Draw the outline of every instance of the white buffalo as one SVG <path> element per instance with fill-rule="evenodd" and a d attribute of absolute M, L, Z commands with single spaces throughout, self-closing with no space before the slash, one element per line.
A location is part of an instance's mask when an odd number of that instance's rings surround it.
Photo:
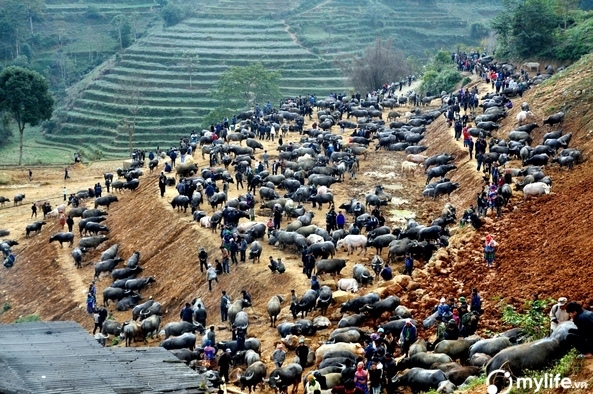
<path fill-rule="evenodd" d="M 306 239 L 307 244 L 310 245 L 326 241 L 324 239 L 324 238 L 316 234 L 310 234 Z"/>
<path fill-rule="evenodd" d="M 353 278 L 343 278 L 338 281 L 337 285 L 337 289 L 340 290 L 354 293 L 359 291 L 358 290 L 358 282 Z"/>
<path fill-rule="evenodd" d="M 319 186 L 317 189 L 317 194 L 320 195 L 330 193 L 332 192 L 332 190 L 326 186 Z"/>
<path fill-rule="evenodd" d="M 529 118 L 531 118 L 535 119 L 535 115 L 530 111 L 521 110 L 516 116 L 516 119 L 520 126 L 521 125 Z"/>
<path fill-rule="evenodd" d="M 524 199 L 527 199 L 529 197 L 539 197 L 543 194 L 549 194 L 550 192 L 551 187 L 545 183 L 541 182 L 535 182 L 524 186 L 523 192 L 524 194 Z"/>
<path fill-rule="evenodd" d="M 410 162 L 419 164 L 423 164 L 428 157 L 424 155 L 418 154 L 408 154 L 406 158 L 406 160 Z"/>
<path fill-rule="evenodd" d="M 403 161 L 401 164 L 402 173 L 406 174 L 406 175 L 410 174 L 414 175 L 419 165 L 419 164 L 413 162 L 407 161 Z"/>
<path fill-rule="evenodd" d="M 359 256 L 364 250 L 365 256 L 366 254 L 367 237 L 363 235 L 347 235 L 346 237 L 338 241 L 336 247 L 338 249 L 343 248 L 347 248 L 349 256 L 355 249 L 360 248 Z"/>
<path fill-rule="evenodd" d="M 200 226 L 206 228 L 211 228 L 211 217 L 209 216 L 205 216 L 200 219 Z"/>

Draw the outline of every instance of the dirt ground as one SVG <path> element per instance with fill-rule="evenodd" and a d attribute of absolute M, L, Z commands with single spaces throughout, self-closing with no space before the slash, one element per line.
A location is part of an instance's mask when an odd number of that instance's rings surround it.
<path fill-rule="evenodd" d="M 232 266 L 230 275 L 222 275 L 211 293 L 197 262 L 197 247 L 205 246 L 212 259 L 219 257 L 220 235 L 199 227 L 189 213 L 174 211 L 168 203 L 177 192 L 174 187 L 168 187 L 165 198 L 160 198 L 157 183 L 159 170 L 150 175 L 146 167 L 137 191 L 116 194 L 120 201 L 112 204 L 105 224 L 111 228 L 110 239 L 95 251 L 85 255 L 83 269 L 74 268 L 70 247 L 48 242 L 49 236 L 61 230 L 56 220 L 48 220 L 40 234 L 24 238 L 24 227 L 33 221 L 30 206 L 35 201 L 48 199 L 54 207 L 62 202 L 62 187 L 66 186 L 70 194 L 103 181 L 102 172 L 112 172 L 123 164 L 119 161 L 70 165 L 70 179 L 63 181 L 63 168 L 35 168 L 31 183 L 26 168 L 16 170 L 0 169 L 0 178 L 9 180 L 0 189 L 0 195 L 11 198 L 19 192 L 27 195 L 22 205 L 0 207 L 0 229 L 10 230 L 9 238 L 20 242 L 14 249 L 18 260 L 13 268 L 0 267 L 0 290 L 6 311 L 0 316 L 0 322 L 9 323 L 21 316 L 37 313 L 45 320 L 75 320 L 89 330 L 93 328 L 92 318 L 85 311 L 86 292 L 94 274 L 94 264 L 106 248 L 117 243 L 120 257 L 127 259 L 135 250 L 141 253 L 142 276 L 155 276 L 156 282 L 141 293 L 145 300 L 150 296 L 164 305 L 163 325 L 178 320 L 183 303 L 202 296 L 208 309 L 208 323 L 218 326 L 217 339 L 231 338 L 227 327 L 220 322 L 219 308 L 220 290 L 226 290 L 234 300 L 244 288 L 253 296 L 254 306 L 250 311 L 249 335 L 262 340 L 262 359 L 268 360 L 279 337 L 276 330 L 270 326 L 266 310 L 267 301 L 272 295 L 281 294 L 288 298 L 292 288 L 301 296 L 309 287 L 309 282 L 301 272 L 300 256 L 273 248 L 265 243 L 261 263 Z M 479 232 L 470 227 L 458 228 L 449 248 L 440 250 L 434 260 L 425 266 L 417 261 L 413 279 L 417 285 L 380 281 L 360 292 L 374 291 L 398 295 L 420 321 L 427 316 L 440 297 L 468 296 L 473 286 L 479 289 L 486 313 L 480 324 L 482 330 L 503 331 L 497 303 L 501 297 L 519 307 L 536 292 L 541 298 L 565 296 L 589 306 L 593 305 L 593 291 L 588 281 L 593 268 L 586 260 L 593 248 L 588 224 L 593 214 L 590 201 L 593 173 L 588 161 L 569 172 L 548 166 L 545 172 L 553 177 L 552 194 L 526 202 L 518 191 L 500 220 L 491 215 Z M 400 226 L 406 210 L 414 212 L 419 223 L 424 224 L 438 217 L 447 199 L 426 200 L 420 195 L 425 182 L 424 174 L 406 177 L 401 174 L 400 163 L 406 158 L 403 152 L 375 152 L 372 145 L 367 160 L 362 160 L 358 179 L 332 185 L 336 206 L 352 198 L 361 198 L 381 183 L 395 199 L 383 212 L 389 226 Z M 450 177 L 462 187 L 451 195 L 449 202 L 456 206 L 459 215 L 472 203 L 483 184 L 481 176 L 441 116 L 426 132 L 427 155 L 446 152 L 454 154 L 458 168 Z M 569 113 L 562 127 L 574 135 L 571 145 L 590 152 L 591 144 L 584 129 L 575 127 L 577 119 Z M 500 245 L 494 268 L 487 268 L 482 259 L 482 241 L 489 232 Z M 516 109 L 522 101 L 529 101 L 535 114 L 541 119 L 551 114 L 539 110 L 545 100 L 554 100 L 553 93 L 539 94 L 537 101 L 531 91 L 525 97 L 514 100 Z M 366 256 L 348 256 L 341 250 L 337 256 L 349 260 L 342 276 L 350 278 L 352 266 L 357 263 L 369 263 L 375 250 L 369 249 Z M 285 275 L 272 274 L 267 267 L 268 256 L 281 257 L 288 267 Z M 515 108 L 504 121 L 498 135 L 505 135 L 515 124 Z M 108 309 L 119 322 L 130 318 L 131 312 L 117 312 L 111 303 Z M 98 283 L 98 301 L 102 302 L 102 290 L 111 283 L 110 277 L 101 277 Z M 327 330 L 307 339 L 314 348 L 329 334 Z M 314 223 L 324 227 L 325 208 L 316 212 Z M 292 321 L 286 302 L 278 322 Z M 327 314 L 335 324 L 341 316 L 334 306 Z M 536 142 L 550 128 L 546 126 L 533 133 Z M 257 210 L 257 221 L 266 221 L 268 212 Z M 201 169 L 208 164 L 196 153 L 194 157 Z M 275 142 L 264 142 L 273 158 Z M 231 198 L 245 192 L 231 187 Z M 299 135 L 290 134 L 284 141 L 298 141 Z M 75 218 L 75 244 L 80 239 Z M 152 339 L 147 345 L 157 346 L 161 339 Z M 508 167 L 521 167 L 520 161 L 512 161 Z M 479 83 L 480 94 L 489 88 Z M 205 204 L 202 209 L 212 212 Z"/>

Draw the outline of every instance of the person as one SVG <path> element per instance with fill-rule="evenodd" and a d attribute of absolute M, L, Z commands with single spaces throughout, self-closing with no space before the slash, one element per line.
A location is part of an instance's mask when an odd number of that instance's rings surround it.
<path fill-rule="evenodd" d="M 447 326 L 446 325 L 443 321 L 443 319 L 440 315 L 436 317 L 437 322 L 436 327 L 437 327 L 435 340 L 432 345 L 433 348 L 440 342 L 445 339 L 444 337 Z"/>
<path fill-rule="evenodd" d="M 94 299 L 96 300 L 96 287 L 94 279 L 89 286 L 88 294 Z"/>
<path fill-rule="evenodd" d="M 318 280 L 316 275 L 312 275 L 311 278 L 311 289 L 316 291 L 318 294 L 321 286 Z"/>
<path fill-rule="evenodd" d="M 36 202 L 33 202 L 31 207 L 32 215 L 31 213 L 31 218 L 36 217 L 37 217 L 37 207 L 35 203 Z"/>
<path fill-rule="evenodd" d="M 64 180 L 68 180 L 66 179 L 70 178 L 68 168 L 66 167 L 64 171 Z"/>
<path fill-rule="evenodd" d="M 577 330 L 572 329 L 567 336 L 568 343 L 581 353 L 583 358 L 593 358 L 593 313 L 589 311 L 583 310 L 582 306 L 576 302 L 571 302 L 566 305 L 566 311 L 575 325 L 577 326 Z"/>
<path fill-rule="evenodd" d="M 222 256 L 221 260 L 222 260 L 223 273 L 227 273 L 228 274 L 230 273 L 229 262 L 229 253 L 227 249 L 225 247 L 221 246 L 220 248 Z"/>
<path fill-rule="evenodd" d="M 193 319 L 198 323 L 202 325 L 202 327 L 206 327 L 207 313 L 206 309 L 202 307 L 202 304 L 198 303 L 197 302 L 196 308 L 193 312 Z"/>
<path fill-rule="evenodd" d="M 240 257 L 240 261 L 244 263 L 245 263 L 246 259 L 246 252 L 248 245 L 246 240 L 245 237 L 240 237 L 239 247 Z"/>
<path fill-rule="evenodd" d="M 344 228 L 346 221 L 345 217 L 342 212 L 343 211 L 339 211 L 337 216 L 336 217 L 335 221 L 336 221 L 337 228 L 341 230 L 344 229 Z"/>
<path fill-rule="evenodd" d="M 361 202 L 357 202 L 353 208 L 352 209 L 353 214 L 355 219 L 362 214 L 363 209 L 360 203 Z"/>
<path fill-rule="evenodd" d="M 459 329 L 457 324 L 454 319 L 450 319 L 447 325 L 444 335 L 444 339 L 447 340 L 457 340 L 459 337 Z"/>
<path fill-rule="evenodd" d="M 270 263 L 268 266 L 268 267 L 274 274 L 278 269 L 278 263 L 274 260 L 272 256 L 269 257 Z"/>
<path fill-rule="evenodd" d="M 284 362 L 286 357 L 286 353 L 283 349 L 283 345 L 282 344 L 278 344 L 275 351 L 273 352 L 272 356 L 272 360 L 277 368 L 281 368 Z"/>
<path fill-rule="evenodd" d="M 308 276 L 306 277 L 310 279 L 312 275 L 312 272 L 315 267 L 316 261 L 315 263 L 315 258 L 312 252 L 309 251 L 306 256 L 304 263 L 304 273 Z"/>
<path fill-rule="evenodd" d="M 227 348 L 223 354 L 219 357 L 218 361 L 219 375 L 223 378 L 225 383 L 229 383 L 229 372 L 231 364 L 231 354 L 232 354 L 231 350 Z"/>
<path fill-rule="evenodd" d="M 549 314 L 550 320 L 550 333 L 561 323 L 570 320 L 570 317 L 566 311 L 567 297 L 559 297 L 557 304 L 553 305 L 551 309 Z"/>
<path fill-rule="evenodd" d="M 309 348 L 305 343 L 305 342 L 304 338 L 300 338 L 298 344 L 298 345 L 295 350 L 296 356 L 297 356 L 299 360 L 299 364 L 303 369 L 303 371 L 306 367 L 308 354 L 309 352 Z"/>
<path fill-rule="evenodd" d="M 210 341 L 210 343 L 216 343 L 216 337 L 215 330 L 214 326 L 210 326 L 206 333 L 207 341 Z"/>
<path fill-rule="evenodd" d="M 381 394 L 381 389 L 383 378 L 383 370 L 378 368 L 378 361 L 373 361 L 370 370 L 368 371 L 369 375 L 369 379 L 372 392 L 372 394 Z"/>
<path fill-rule="evenodd" d="M 446 304 L 446 300 L 443 296 L 440 300 L 439 304 L 437 307 L 438 316 L 439 316 L 443 317 L 446 313 L 450 312 L 450 309 L 448 304 Z"/>
<path fill-rule="evenodd" d="M 305 394 L 313 394 L 316 390 L 320 392 L 321 388 L 320 384 L 315 377 L 314 374 L 310 374 L 308 377 L 305 389 Z"/>
<path fill-rule="evenodd" d="M 102 330 L 103 324 L 106 319 L 108 314 L 106 309 L 102 307 L 97 310 L 96 309 L 95 325 L 93 331 L 93 336 L 95 333 L 97 328 L 98 328 L 100 333 Z"/>
<path fill-rule="evenodd" d="M 482 304 L 481 297 L 479 296 L 477 288 L 473 288 L 472 291 L 472 296 L 470 306 L 470 310 L 473 312 L 478 312 L 480 315 L 482 312 Z"/>
<path fill-rule="evenodd" d="M 405 324 L 402 330 L 400 335 L 399 344 L 401 349 L 401 353 L 407 357 L 408 357 L 409 353 L 409 349 L 411 345 L 417 340 L 417 332 L 416 328 L 412 323 L 411 319 L 407 318 Z"/>
<path fill-rule="evenodd" d="M 63 201 L 67 201 L 67 190 L 65 186 L 63 188 Z"/>
<path fill-rule="evenodd" d="M 391 268 L 387 262 L 381 271 L 380 274 L 380 276 L 386 281 L 391 280 L 393 277 L 392 269 Z"/>
<path fill-rule="evenodd" d="M 247 292 L 246 290 L 242 290 L 241 292 L 243 297 L 243 308 L 251 307 L 252 305 L 252 301 L 251 297 Z"/>
<path fill-rule="evenodd" d="M 216 350 L 212 345 L 211 341 L 207 341 L 205 348 L 204 346 L 203 354 L 204 360 L 210 363 L 214 359 L 216 352 Z"/>
<path fill-rule="evenodd" d="M 66 218 L 66 223 L 68 227 L 68 231 L 71 232 L 73 231 L 74 220 L 73 219 L 71 216 L 68 216 L 67 220 Z"/>
<path fill-rule="evenodd" d="M 109 178 L 105 180 L 105 186 L 108 194 L 110 191 L 111 181 Z"/>
<path fill-rule="evenodd" d="M 407 254 L 405 260 L 404 264 L 404 268 L 403 275 L 407 275 L 412 276 L 412 273 L 414 268 L 414 264 L 413 259 L 411 256 L 412 255 Z"/>
<path fill-rule="evenodd" d="M 204 267 L 207 271 L 208 268 L 208 264 L 207 261 L 208 257 L 208 253 L 206 252 L 204 247 L 200 247 L 199 250 L 198 257 L 200 264 L 200 268 L 201 272 L 204 272 Z"/>
<path fill-rule="evenodd" d="M 232 238 L 230 242 L 230 252 L 231 260 L 234 265 L 238 265 L 238 261 L 237 254 L 239 251 L 239 245 L 237 241 L 233 238 Z"/>
<path fill-rule="evenodd" d="M 275 229 L 275 224 L 272 217 L 271 216 L 266 224 L 268 237 L 269 238 L 270 238 L 272 234 L 272 233 Z"/>
<path fill-rule="evenodd" d="M 210 264 L 208 264 L 208 268 L 206 274 L 208 282 L 209 290 L 210 291 L 212 291 L 212 281 L 215 280 L 217 284 L 218 283 L 219 283 L 217 272 L 215 268 Z"/>
<path fill-rule="evenodd" d="M 165 174 L 163 173 L 165 172 L 161 172 L 160 177 L 159 175 L 158 183 L 160 191 L 160 196 L 163 197 L 164 197 L 166 186 L 167 179 Z"/>
<path fill-rule="evenodd" d="M 29 169 L 28 172 L 29 178 L 29 182 L 33 181 L 32 180 L 32 176 L 33 174 L 31 169 Z"/>
<path fill-rule="evenodd" d="M 222 291 L 222 294 L 220 303 L 221 317 L 221 321 L 223 322 L 227 321 L 228 317 L 228 310 L 231 304 L 231 302 L 230 298 L 227 294 L 226 291 Z"/>
<path fill-rule="evenodd" d="M 59 220 L 60 227 L 63 229 L 65 224 L 66 224 L 66 217 L 64 213 L 60 213 Z"/>
<path fill-rule="evenodd" d="M 358 362 L 354 376 L 354 380 L 355 386 L 358 389 L 362 390 L 363 393 L 368 394 L 368 373 L 369 372 L 364 369 L 364 363 L 362 362 Z"/>
<path fill-rule="evenodd" d="M 181 320 L 186 322 L 193 323 L 193 309 L 192 309 L 190 304 L 189 303 L 185 303 L 185 305 L 180 312 L 180 318 Z"/>
<path fill-rule="evenodd" d="M 87 311 L 89 314 L 93 314 L 95 310 L 95 308 L 96 298 L 90 293 L 88 293 L 87 296 L 86 304 L 87 306 Z"/>
<path fill-rule="evenodd" d="M 269 167 L 269 155 L 267 151 L 268 150 L 264 150 L 264 152 L 262 156 L 263 164 L 266 168 L 267 170 Z"/>
<path fill-rule="evenodd" d="M 493 238 L 491 234 L 487 234 L 485 238 L 484 249 L 484 258 L 486 262 L 486 263 L 490 268 L 491 266 L 492 268 L 495 257 L 495 251 L 498 244 Z"/>
<path fill-rule="evenodd" d="M 473 158 L 474 146 L 474 142 L 471 135 L 467 141 L 467 145 L 469 154 L 469 159 L 472 160 Z M 479 171 L 479 168 L 478 169 Z"/>

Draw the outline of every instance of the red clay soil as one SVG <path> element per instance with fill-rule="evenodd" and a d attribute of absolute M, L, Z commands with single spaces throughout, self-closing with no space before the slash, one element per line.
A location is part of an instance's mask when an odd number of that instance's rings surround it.
<path fill-rule="evenodd" d="M 0 207 L 0 228 L 12 231 L 8 238 L 18 240 L 16 265 L 10 269 L 0 268 L 1 303 L 11 307 L 0 316 L 0 322 L 9 323 L 21 316 L 37 313 L 45 320 L 75 320 L 91 331 L 92 320 L 85 310 L 86 291 L 94 273 L 93 263 L 98 261 L 103 250 L 116 243 L 120 246 L 119 255 L 126 259 L 135 251 L 141 251 L 142 276 L 154 276 L 157 282 L 142 293 L 145 300 L 150 296 L 164 305 L 163 323 L 178 320 L 182 304 L 198 296 L 204 298 L 208 311 L 208 321 L 224 330 L 219 321 L 220 290 L 227 290 L 235 300 L 244 288 L 253 295 L 254 307 L 250 314 L 250 334 L 261 339 L 263 344 L 262 358 L 268 361 L 278 337 L 277 331 L 269 326 L 265 304 L 272 295 L 281 294 L 287 298 L 292 288 L 302 295 L 310 285 L 301 272 L 299 255 L 287 251 L 278 251 L 265 243 L 261 264 L 246 263 L 231 268 L 231 274 L 222 276 L 211 293 L 197 262 L 197 248 L 204 245 L 212 258 L 218 257 L 219 234 L 198 227 L 189 213 L 175 212 L 168 203 L 177 191 L 169 187 L 164 199 L 159 198 L 156 173 L 142 175 L 138 191 L 118 194 L 120 201 L 111 205 L 106 223 L 112 230 L 109 241 L 84 257 L 85 266 L 75 270 L 70 254 L 71 248 L 48 243 L 49 235 L 59 231 L 59 225 L 51 219 L 41 233 L 25 240 L 24 228 L 30 221 L 30 205 L 35 200 L 50 197 L 54 206 L 62 201 L 63 172 L 62 168 L 34 168 L 34 182 L 28 182 L 26 169 L 0 170 L 0 195 L 12 198 L 18 191 L 27 195 L 23 205 Z M 545 172 L 553 177 L 552 194 L 525 202 L 520 192 L 516 193 L 501 219 L 490 216 L 479 232 L 468 226 L 457 230 L 448 249 L 439 251 L 436 258 L 425 267 L 418 261 L 412 284 L 404 282 L 378 283 L 363 292 L 377 289 L 384 294 L 397 294 L 420 320 L 427 316 L 440 297 L 468 296 L 472 287 L 478 287 L 487 313 L 480 325 L 492 331 L 503 331 L 495 301 L 503 298 L 519 307 L 536 292 L 542 297 L 565 297 L 593 306 L 593 291 L 588 280 L 593 275 L 593 265 L 586 261 L 593 249 L 589 224 L 592 219 L 591 192 L 593 188 L 593 171 L 587 160 L 569 173 L 548 165 Z M 424 174 L 406 177 L 401 174 L 400 163 L 406 158 L 403 152 L 372 152 L 361 164 L 360 178 L 332 185 L 337 205 L 351 198 L 361 198 L 380 183 L 403 204 L 387 208 L 414 211 L 418 222 L 424 224 L 439 216 L 447 197 L 427 201 L 420 196 L 425 182 Z M 461 188 L 451 195 L 450 202 L 457 207 L 458 216 L 473 202 L 483 183 L 480 176 L 442 117 L 429 127 L 426 135 L 427 155 L 445 152 L 454 153 L 459 168 L 451 175 L 452 181 L 461 183 Z M 515 108 L 523 101 L 529 101 L 533 111 L 540 119 L 551 114 L 551 103 L 571 101 L 572 95 L 559 97 L 557 90 L 569 91 L 581 82 L 574 77 L 568 82 L 565 78 L 553 85 L 534 89 L 521 99 L 515 99 Z M 65 184 L 71 192 L 89 187 L 102 180 L 102 173 L 120 166 L 121 162 L 102 162 L 71 167 L 72 178 Z M 592 147 L 587 129 L 580 121 L 591 118 L 591 110 L 576 111 L 576 106 L 567 113 L 563 128 L 574 135 L 571 145 L 589 153 Z M 499 244 L 494 268 L 487 268 L 482 259 L 482 241 L 489 232 Z M 369 250 L 366 256 L 348 256 L 341 250 L 337 256 L 349 259 L 343 277 L 351 277 L 351 267 L 358 262 L 369 263 L 374 251 Z M 288 265 L 284 275 L 271 274 L 265 263 L 270 255 L 282 258 Z M 515 109 L 497 134 L 502 135 L 513 129 Z M 119 322 L 130 318 L 131 312 L 116 312 L 112 303 L 108 309 Z M 98 280 L 98 300 L 102 301 L 102 290 L 112 282 L 108 276 Z M 589 63 L 577 65 L 582 69 L 570 75 L 591 75 Z M 325 208 L 316 212 L 315 223 L 324 227 Z M 286 303 L 278 322 L 292 321 Z M 327 332 L 309 339 L 313 347 L 327 336 Z M 256 210 L 257 221 L 265 221 L 269 212 Z M 335 307 L 328 312 L 334 322 L 341 316 Z M 387 213 L 388 225 L 398 225 L 402 223 Z M 544 127 L 534 134 L 536 142 L 550 127 Z M 216 338 L 225 339 L 231 335 L 223 330 Z M 207 165 L 197 153 L 195 157 L 201 167 Z M 148 344 L 155 347 L 161 339 L 153 339 Z M 297 141 L 300 136 L 290 135 L 287 140 Z M 265 144 L 273 154 L 274 142 Z M 509 166 L 518 167 L 522 164 L 515 160 Z M 80 240 L 75 222 L 76 243 Z M 205 212 L 213 212 L 209 206 L 203 206 Z M 231 198 L 239 193 L 231 189 Z M 487 88 L 480 83 L 481 92 Z"/>

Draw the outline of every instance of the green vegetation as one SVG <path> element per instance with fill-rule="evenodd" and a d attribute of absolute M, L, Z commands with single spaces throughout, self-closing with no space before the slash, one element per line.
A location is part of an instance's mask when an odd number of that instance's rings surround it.
<path fill-rule="evenodd" d="M 428 53 L 438 48 L 453 48 L 461 44 L 474 48 L 479 44 L 480 26 L 487 26 L 490 19 L 500 10 L 501 0 L 473 1 L 470 8 L 465 0 L 437 1 L 427 8 L 414 1 L 389 2 L 382 0 L 292 0 L 287 3 L 276 0 L 262 0 L 256 7 L 246 0 L 183 0 L 46 0 L 42 18 L 33 21 L 34 35 L 23 35 L 18 58 L 13 53 L 3 58 L 32 68 L 47 77 L 60 106 L 50 121 L 44 122 L 41 136 L 33 142 L 48 147 L 47 151 L 63 156 L 59 149 L 74 150 L 96 151 L 106 158 L 126 156 L 131 146 L 148 149 L 167 145 L 201 125 L 211 123 L 205 116 L 213 117 L 229 113 L 216 97 L 209 95 L 222 74 L 229 68 L 261 63 L 264 69 L 281 71 L 279 87 L 282 96 L 314 94 L 321 98 L 331 92 L 349 92 L 352 87 L 340 65 L 351 64 L 378 38 L 393 39 L 393 50 L 405 53 L 405 58 L 414 58 L 415 68 L 420 70 Z M 123 99 L 121 93 L 125 86 L 140 80 L 144 83 L 138 87 L 142 100 Z M 66 89 L 90 71 L 79 84 Z M 167 20 L 169 11 L 174 18 Z"/>
<path fill-rule="evenodd" d="M 2 313 L 1 311 L 0 314 L 4 313 L 11 309 L 12 307 L 10 303 L 9 302 L 5 302 L 3 305 L 2 309 Z"/>
<path fill-rule="evenodd" d="M 51 116 L 53 111 L 54 100 L 49 90 L 49 85 L 45 78 L 37 72 L 18 67 L 11 66 L 5 69 L 0 74 L 0 110 L 12 116 L 18 127 L 20 137 L 19 142 L 19 155 L 18 166 L 22 164 L 23 135 L 26 124 L 35 126 L 44 120 L 48 120 Z"/>
<path fill-rule="evenodd" d="M 540 339 L 548 335 L 550 323 L 548 315 L 549 308 L 555 301 L 551 299 L 545 300 L 534 300 L 526 301 L 523 307 L 524 312 L 519 312 L 511 305 L 505 303 L 503 298 L 498 306 L 502 313 L 502 323 L 522 328 L 528 341 Z"/>
<path fill-rule="evenodd" d="M 41 321 L 40 315 L 38 314 L 29 314 L 31 315 L 21 316 L 14 321 L 15 324 L 21 323 L 25 323 Z"/>
<path fill-rule="evenodd" d="M 540 57 L 552 58 L 567 61 L 575 61 L 593 49 L 592 20 L 593 14 L 578 9 L 580 1 L 574 0 L 502 0 L 506 8 L 491 23 L 492 28 L 497 35 L 498 42 L 497 53 L 498 57 L 523 60 Z M 587 7 L 586 3 L 580 6 Z"/>
<path fill-rule="evenodd" d="M 449 92 L 453 90 L 456 84 L 462 80 L 461 74 L 457 70 L 455 64 L 452 62 L 450 53 L 442 50 L 437 52 L 435 56 L 426 67 L 426 72 L 424 73 L 420 90 L 428 96 L 438 95 L 441 91 L 445 91 Z"/>

